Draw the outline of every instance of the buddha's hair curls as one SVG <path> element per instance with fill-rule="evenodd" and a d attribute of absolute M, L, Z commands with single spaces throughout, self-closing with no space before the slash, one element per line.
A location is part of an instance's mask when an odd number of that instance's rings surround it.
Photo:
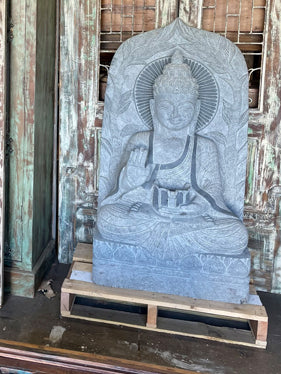
<path fill-rule="evenodd" d="M 153 86 L 153 91 L 154 97 L 159 94 L 170 93 L 180 93 L 194 97 L 198 98 L 199 92 L 199 87 L 196 80 L 192 75 L 190 67 L 184 62 L 182 54 L 177 50 L 172 57 L 171 62 L 166 65 L 163 70 L 163 73 L 159 76 L 156 79 Z"/>

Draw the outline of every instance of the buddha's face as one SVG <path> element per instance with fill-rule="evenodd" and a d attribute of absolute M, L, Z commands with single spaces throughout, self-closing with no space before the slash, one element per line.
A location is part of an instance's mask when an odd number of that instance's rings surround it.
<path fill-rule="evenodd" d="M 153 119 L 157 118 L 159 124 L 171 130 L 179 130 L 189 126 L 194 119 L 197 114 L 198 101 L 196 97 L 191 97 L 190 95 L 180 94 L 158 94 L 153 101 L 151 99 L 151 110 Z"/>

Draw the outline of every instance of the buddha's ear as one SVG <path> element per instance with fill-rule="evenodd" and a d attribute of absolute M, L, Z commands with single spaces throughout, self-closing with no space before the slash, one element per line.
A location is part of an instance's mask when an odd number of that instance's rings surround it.
<path fill-rule="evenodd" d="M 190 134 L 195 134 L 196 130 L 196 126 L 197 124 L 198 118 L 200 111 L 200 107 L 201 103 L 199 99 L 198 99 L 195 106 L 194 114 L 193 118 L 191 122 L 190 129 Z"/>
<path fill-rule="evenodd" d="M 152 117 L 153 118 L 154 118 L 155 110 L 155 99 L 150 99 L 150 109 Z"/>

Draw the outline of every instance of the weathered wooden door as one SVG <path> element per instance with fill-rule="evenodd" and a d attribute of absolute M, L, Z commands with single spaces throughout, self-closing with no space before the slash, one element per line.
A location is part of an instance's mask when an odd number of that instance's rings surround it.
<path fill-rule="evenodd" d="M 89 0 L 62 0 L 61 13 L 60 125 L 59 196 L 59 260 L 70 263 L 75 245 L 77 241 L 91 242 L 92 238 L 92 230 L 95 220 L 96 202 L 98 191 L 98 170 L 99 142 L 103 108 L 103 97 L 107 71 L 113 54 L 120 43 L 135 34 L 165 25 L 178 16 L 189 25 L 220 33 L 238 45 L 245 57 L 249 70 L 250 119 L 249 124 L 249 150 L 245 204 L 245 221 L 248 227 L 250 236 L 249 245 L 253 260 L 253 277 L 256 285 L 261 289 L 277 292 L 281 292 L 281 251 L 280 240 L 281 188 L 280 177 L 281 119 L 280 99 L 281 95 L 280 72 L 280 17 L 281 5 L 278 0 L 139 0 L 132 1 L 104 0 L 99 1 Z"/>
<path fill-rule="evenodd" d="M 55 82 L 56 26 L 56 0 L 15 0 L 7 2 L 9 6 L 8 16 L 13 24 L 13 38 L 9 44 L 9 91 L 8 98 L 9 120 L 7 126 L 10 141 L 12 145 L 7 162 L 6 187 L 7 185 L 6 202 L 5 255 L 5 271 L 6 277 L 5 288 L 14 294 L 32 297 L 50 263 L 54 257 L 54 249 L 55 245 L 52 234 L 52 203 L 54 122 Z"/>
<path fill-rule="evenodd" d="M 5 143 L 6 113 L 6 68 L 7 24 L 6 0 L 0 0 L 0 306 L 2 305 L 3 297 L 3 260 L 4 232 L 5 213 L 4 204 L 4 199 L 5 193 L 4 189 L 5 185 Z"/>

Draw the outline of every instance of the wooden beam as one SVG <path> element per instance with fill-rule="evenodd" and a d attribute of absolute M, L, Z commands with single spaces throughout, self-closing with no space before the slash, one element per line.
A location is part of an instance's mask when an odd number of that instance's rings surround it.
<path fill-rule="evenodd" d="M 65 313 L 70 314 L 70 312 L 72 305 L 74 301 L 75 295 L 63 292 L 61 294 L 61 311 Z"/>
<path fill-rule="evenodd" d="M 157 327 L 157 323 L 158 307 L 155 305 L 148 305 L 147 310 L 147 319 L 146 326 L 149 328 L 155 328 Z"/>

